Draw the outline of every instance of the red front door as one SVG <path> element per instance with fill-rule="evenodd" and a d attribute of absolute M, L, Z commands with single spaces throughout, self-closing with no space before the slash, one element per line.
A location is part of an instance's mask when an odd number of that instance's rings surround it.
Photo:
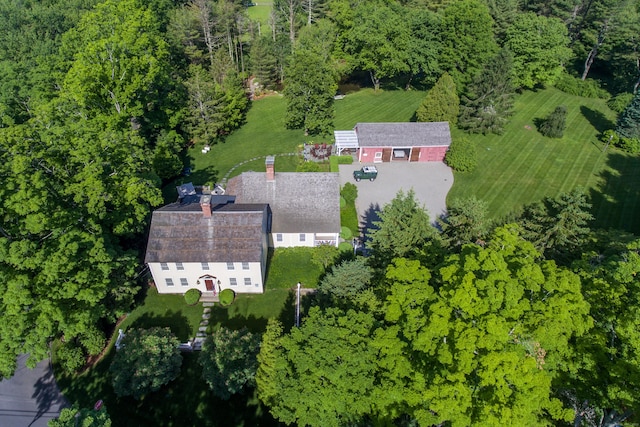
<path fill-rule="evenodd" d="M 208 291 L 214 291 L 214 283 L 212 279 L 205 279 L 205 284 L 207 292 Z"/>

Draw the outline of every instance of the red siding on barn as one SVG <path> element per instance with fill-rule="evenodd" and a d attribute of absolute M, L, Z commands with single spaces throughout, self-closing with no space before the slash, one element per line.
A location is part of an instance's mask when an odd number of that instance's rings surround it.
<path fill-rule="evenodd" d="M 416 161 L 414 156 L 412 156 L 412 161 L 425 162 L 439 162 L 444 161 L 444 157 L 448 148 L 445 146 L 438 146 L 436 147 L 413 147 L 412 151 L 419 151 L 419 156 Z M 382 154 L 385 149 L 389 150 L 391 147 L 361 147 L 359 150 L 359 161 L 363 163 L 379 163 L 383 161 Z M 377 159 L 375 153 L 379 153 Z M 408 158 L 401 161 L 408 161 Z"/>
<path fill-rule="evenodd" d="M 420 162 L 428 162 L 443 161 L 448 147 L 421 147 Z"/>

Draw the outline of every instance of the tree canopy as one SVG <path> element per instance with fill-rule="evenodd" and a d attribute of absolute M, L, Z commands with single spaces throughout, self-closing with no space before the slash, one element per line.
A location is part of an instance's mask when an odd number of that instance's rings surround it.
<path fill-rule="evenodd" d="M 169 328 L 158 328 L 128 330 L 121 344 L 121 348 L 116 354 L 109 369 L 112 376 L 112 382 L 115 393 L 119 396 L 132 396 L 137 399 L 141 399 L 146 394 L 156 391 L 166 384 L 174 380 L 179 375 L 182 362 L 182 356 L 178 348 L 179 342 Z"/>

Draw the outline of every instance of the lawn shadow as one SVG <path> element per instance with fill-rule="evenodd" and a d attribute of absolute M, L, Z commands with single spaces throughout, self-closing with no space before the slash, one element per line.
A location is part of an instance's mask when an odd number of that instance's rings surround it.
<path fill-rule="evenodd" d="M 295 326 L 296 314 L 296 291 L 293 287 L 288 295 L 283 309 L 278 317 L 278 319 L 284 327 L 285 332 L 290 331 Z M 304 290 L 301 294 L 300 303 L 300 309 L 301 325 L 304 320 L 304 318 L 316 301 L 316 295 L 315 291 Z"/>
<path fill-rule="evenodd" d="M 170 310 L 161 315 L 149 313 L 146 313 L 133 321 L 129 328 L 138 328 L 147 329 L 157 327 L 169 327 L 171 330 L 180 340 L 185 341 L 192 337 L 193 332 L 187 318 L 180 312 L 175 312 Z"/>
<path fill-rule="evenodd" d="M 220 326 L 235 330 L 239 330 L 245 327 L 251 332 L 263 332 L 266 328 L 268 318 L 258 317 L 252 314 L 248 316 L 237 316 L 229 312 L 232 307 L 233 306 L 223 307 L 219 305 L 215 305 L 210 312 L 211 316 L 209 319 L 209 323 L 214 331 Z"/>
<path fill-rule="evenodd" d="M 610 120 L 601 112 L 590 108 L 586 106 L 582 105 L 580 108 L 581 113 L 598 132 L 602 133 L 607 130 L 615 128 L 615 124 Z"/>
<path fill-rule="evenodd" d="M 611 150 L 608 155 L 607 162 L 608 168 L 603 170 L 599 175 L 599 184 L 590 190 L 589 194 L 592 207 L 592 213 L 595 219 L 594 227 L 619 229 L 636 234 L 640 233 L 640 217 L 637 216 L 640 209 L 640 158 Z"/>

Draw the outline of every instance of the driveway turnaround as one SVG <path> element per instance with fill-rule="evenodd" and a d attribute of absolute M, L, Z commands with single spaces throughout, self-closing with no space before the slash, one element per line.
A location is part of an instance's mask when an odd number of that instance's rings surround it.
<path fill-rule="evenodd" d="M 339 165 L 341 186 L 348 182 L 355 184 L 358 188 L 358 197 L 356 201 L 356 207 L 361 223 L 371 225 L 371 221 L 377 219 L 377 212 L 394 198 L 401 189 L 405 194 L 413 188 L 417 202 L 427 210 L 434 225 L 437 218 L 446 213 L 446 197 L 453 184 L 453 174 L 451 169 L 442 162 L 402 162 L 380 163 L 375 164 L 378 174 L 376 180 L 372 182 L 367 180 L 356 182 L 353 177 L 353 171 L 372 164 L 354 162 L 352 165 Z"/>
<path fill-rule="evenodd" d="M 15 374 L 12 378 L 0 381 L 0 427 L 46 427 L 49 420 L 58 416 L 61 409 L 68 405 L 58 388 L 48 360 L 42 361 L 33 369 L 29 369 L 24 365 L 28 355 L 21 355 L 18 359 L 18 365 Z"/>

